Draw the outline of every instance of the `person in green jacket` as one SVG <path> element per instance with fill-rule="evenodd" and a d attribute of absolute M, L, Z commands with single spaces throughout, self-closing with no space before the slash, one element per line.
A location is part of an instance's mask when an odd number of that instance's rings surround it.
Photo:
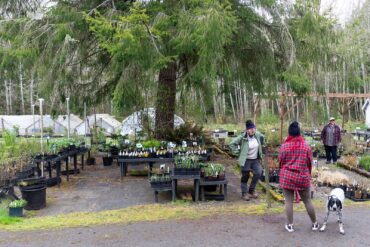
<path fill-rule="evenodd" d="M 246 131 L 239 136 L 232 140 L 229 146 L 233 154 L 240 156 L 238 160 L 241 168 L 242 175 L 241 180 L 241 185 L 242 199 L 248 201 L 252 198 L 258 198 L 258 195 L 255 191 L 257 182 L 262 174 L 262 169 L 261 162 L 263 158 L 262 147 L 262 143 L 264 136 L 260 132 L 256 131 L 256 127 L 251 120 L 246 120 Z M 248 183 L 250 171 L 254 172 L 252 180 L 248 189 Z"/>

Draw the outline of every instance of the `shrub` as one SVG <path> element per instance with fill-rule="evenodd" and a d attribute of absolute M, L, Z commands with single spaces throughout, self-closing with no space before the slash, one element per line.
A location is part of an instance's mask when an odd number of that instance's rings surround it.
<path fill-rule="evenodd" d="M 318 182 L 331 184 L 330 185 L 332 186 L 344 184 L 349 184 L 350 180 L 349 179 L 346 175 L 342 173 L 337 171 L 333 172 L 329 171 L 320 171 L 318 175 Z"/>
<path fill-rule="evenodd" d="M 280 145 L 280 131 L 276 131 L 272 132 L 273 131 L 270 131 L 266 132 L 265 136 L 266 140 L 266 144 L 269 146 L 276 147 Z"/>
<path fill-rule="evenodd" d="M 354 167 L 358 167 L 358 160 L 357 156 L 353 155 L 347 155 L 349 156 L 344 156 L 343 160 L 344 164 L 345 164 L 353 168 Z"/>
<path fill-rule="evenodd" d="M 352 134 L 346 134 L 342 136 L 342 144 L 344 149 L 343 152 L 344 155 L 352 155 L 360 152 L 361 151 L 359 147 L 356 144 L 354 139 L 353 138 Z"/>
<path fill-rule="evenodd" d="M 361 158 L 359 162 L 359 165 L 365 169 L 365 170 L 369 171 L 370 169 L 370 156 L 368 155 L 366 155 L 362 157 Z"/>
<path fill-rule="evenodd" d="M 279 119 L 278 115 L 269 113 L 266 113 L 262 114 L 259 118 L 258 116 L 258 121 L 256 122 L 264 124 L 265 123 L 274 124 L 279 123 Z"/>

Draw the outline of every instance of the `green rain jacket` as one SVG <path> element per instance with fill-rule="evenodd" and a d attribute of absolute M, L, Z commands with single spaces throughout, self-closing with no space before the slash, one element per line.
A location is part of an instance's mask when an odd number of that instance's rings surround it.
<path fill-rule="evenodd" d="M 233 139 L 229 145 L 230 148 L 233 154 L 239 156 L 239 159 L 238 159 L 240 167 L 243 167 L 247 158 L 248 151 L 249 149 L 248 139 L 246 136 L 245 138 L 246 132 L 243 132 L 243 133 L 234 139 Z M 264 135 L 257 131 L 255 133 L 255 138 L 256 138 L 259 145 L 258 156 L 257 156 L 260 161 L 262 161 L 263 157 L 261 141 L 264 137 Z M 238 145 L 240 145 L 240 150 L 238 150 Z"/>

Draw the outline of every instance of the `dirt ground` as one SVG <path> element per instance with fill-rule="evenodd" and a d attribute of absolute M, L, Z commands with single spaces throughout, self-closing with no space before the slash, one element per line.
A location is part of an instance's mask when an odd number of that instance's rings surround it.
<path fill-rule="evenodd" d="M 32 216 L 42 216 L 55 215 L 74 212 L 95 212 L 104 210 L 117 209 L 137 205 L 150 204 L 154 203 L 154 194 L 147 179 L 145 170 L 147 169 L 146 165 L 133 166 L 129 166 L 129 173 L 141 173 L 145 175 L 135 176 L 129 175 L 121 179 L 119 167 L 115 162 L 112 166 L 104 167 L 101 160 L 97 159 L 97 165 L 91 166 L 87 166 L 77 175 L 71 175 L 69 182 L 64 175 L 62 178 L 62 183 L 60 189 L 56 186 L 47 189 L 47 207 L 38 211 L 32 211 Z M 240 178 L 233 172 L 236 159 L 228 159 L 222 156 L 213 156 L 213 161 L 226 165 L 226 173 L 228 181 L 228 204 L 240 200 Z M 192 187 L 190 182 L 185 181 L 179 181 L 179 191 L 177 198 L 191 200 Z M 329 167 L 330 170 L 339 170 L 355 180 L 360 176 L 352 171 L 348 171 L 331 165 L 325 165 L 324 160 L 319 160 L 319 167 Z M 318 198 L 324 201 L 331 188 L 326 187 L 316 187 L 314 190 L 314 198 Z M 159 193 L 159 203 L 166 203 L 171 202 L 171 194 L 168 192 Z M 259 203 L 264 202 L 264 196 L 260 190 L 261 199 L 251 201 L 250 203 Z M 15 191 L 19 194 L 21 192 Z"/>
<path fill-rule="evenodd" d="M 154 193 L 151 188 L 146 173 L 147 165 L 129 166 L 129 172 L 145 174 L 140 176 L 135 176 L 129 175 L 121 179 L 119 166 L 115 163 L 111 166 L 104 167 L 98 158 L 98 165 L 90 166 L 86 166 L 79 174 L 70 176 L 69 181 L 63 175 L 60 189 L 56 186 L 47 189 L 47 204 L 46 208 L 36 211 L 32 211 L 33 216 L 44 216 L 55 215 L 74 212 L 95 212 L 104 210 L 117 209 L 137 205 L 150 204 L 154 203 Z M 227 172 L 228 184 L 228 202 L 240 200 L 240 179 L 229 168 Z M 179 181 L 179 192 L 176 198 L 180 198 L 191 200 L 192 187 L 190 182 L 185 181 Z M 159 193 L 159 203 L 166 203 L 171 202 L 171 194 L 168 192 Z M 259 203 L 260 199 L 253 202 Z M 15 192 L 20 195 L 20 191 Z M 228 162 L 234 163 L 229 160 Z"/>

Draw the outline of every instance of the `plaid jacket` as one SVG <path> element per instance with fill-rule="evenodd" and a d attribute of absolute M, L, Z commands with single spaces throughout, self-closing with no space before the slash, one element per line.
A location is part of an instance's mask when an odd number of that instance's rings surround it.
<path fill-rule="evenodd" d="M 338 145 L 341 141 L 341 130 L 339 126 L 335 124 L 334 127 L 334 141 L 335 145 L 333 146 L 338 146 Z M 321 133 L 321 139 L 325 145 L 329 144 L 325 141 L 327 140 L 326 136 L 327 132 L 327 128 L 329 128 L 329 124 L 327 124 L 323 129 Z"/>
<path fill-rule="evenodd" d="M 312 152 L 310 146 L 306 143 L 302 137 L 295 137 L 290 139 L 290 141 L 283 143 L 279 151 L 280 177 L 280 187 L 285 189 L 296 190 L 302 190 L 310 187 L 311 174 L 312 164 Z"/>

